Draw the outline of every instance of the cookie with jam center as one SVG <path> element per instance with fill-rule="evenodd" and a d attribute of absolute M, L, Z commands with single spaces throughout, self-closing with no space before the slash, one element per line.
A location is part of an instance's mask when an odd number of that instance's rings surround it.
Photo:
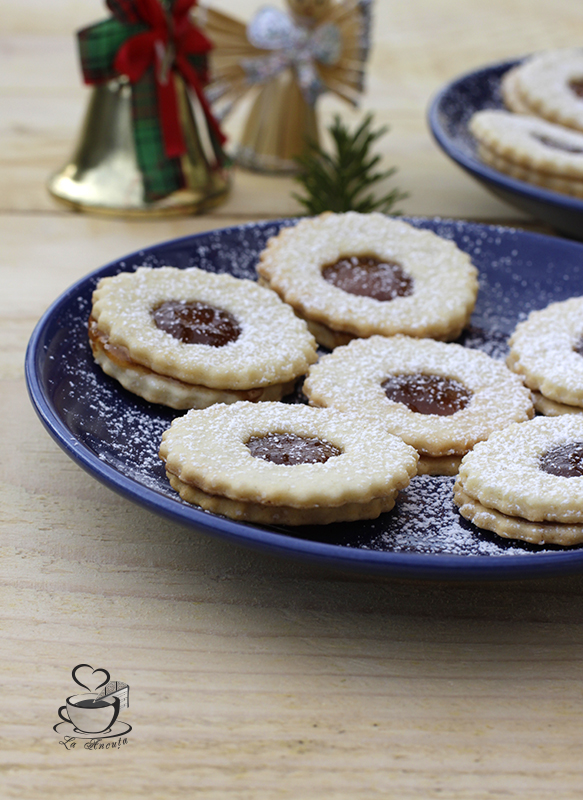
<path fill-rule="evenodd" d="M 455 339 L 467 323 L 474 307 L 478 290 L 477 271 L 468 255 L 460 250 L 453 242 L 445 240 L 433 233 L 378 213 L 360 214 L 353 212 L 335 214 L 327 212 L 315 218 L 303 220 L 270 239 L 261 255 L 257 268 L 260 278 L 284 300 L 306 321 L 319 343 L 331 349 L 358 337 L 404 333 L 412 336 L 445 339 Z"/>
<path fill-rule="evenodd" d="M 559 125 L 583 131 L 583 50 L 579 48 L 561 48 L 546 51 L 532 55 L 510 71 L 502 78 L 502 93 L 505 101 L 513 111 L 526 108 L 530 114 L 534 114 Z"/>
<path fill-rule="evenodd" d="M 303 390 L 312 405 L 343 410 L 359 410 L 382 422 L 386 429 L 417 449 L 421 455 L 419 471 L 434 474 L 455 474 L 461 457 L 479 441 L 486 439 L 492 431 L 532 417 L 534 412 L 530 393 L 519 378 L 502 363 L 480 351 L 468 349 L 459 345 L 397 335 L 355 340 L 346 346 L 338 348 L 310 368 Z"/>
<path fill-rule="evenodd" d="M 521 539 L 538 544 L 557 544 L 567 546 L 583 542 L 583 417 L 574 415 L 551 418 L 538 417 L 528 422 L 510 426 L 491 435 L 487 441 L 477 444 L 471 452 L 463 458 L 454 488 L 454 500 L 459 507 L 461 515 L 476 525 L 505 537 Z"/>
<path fill-rule="evenodd" d="M 414 449 L 390 434 L 379 424 L 358 414 L 344 414 L 333 409 L 317 409 L 302 405 L 239 402 L 231 405 L 216 405 L 200 411 L 192 411 L 175 420 L 163 436 L 160 452 L 170 483 L 183 499 L 210 511 L 234 518 L 266 524 L 301 525 L 374 518 L 393 507 L 398 491 L 406 486 L 416 471 L 418 456 Z"/>
<path fill-rule="evenodd" d="M 251 281 L 238 279 L 226 274 L 214 274 L 195 268 L 181 270 L 171 267 L 143 268 L 102 279 L 95 290 L 89 326 L 89 336 L 94 356 L 105 372 L 119 381 L 124 387 L 148 400 L 180 409 L 205 407 L 215 402 L 260 401 L 276 400 L 293 390 L 295 380 L 316 360 L 316 344 L 306 325 L 272 292 Z"/>
<path fill-rule="evenodd" d="M 509 340 L 510 350 L 507 362 L 511 369 L 522 376 L 527 386 L 535 392 L 535 404 L 538 412 L 551 416 L 568 413 L 580 413 L 583 409 L 583 297 L 576 297 L 553 303 L 543 309 L 532 311 L 525 321 L 519 323 Z"/>
<path fill-rule="evenodd" d="M 583 133 L 565 128 L 534 116 L 515 114 L 501 110 L 483 110 L 473 115 L 468 128 L 478 142 L 478 155 L 484 162 L 497 169 L 519 179 L 576 196 L 583 196 Z"/>
<path fill-rule="evenodd" d="M 500 91 L 506 108 L 515 113 L 533 115 L 534 111 L 526 102 L 522 95 L 520 84 L 520 74 L 521 64 L 510 69 L 502 76 L 500 84 Z"/>

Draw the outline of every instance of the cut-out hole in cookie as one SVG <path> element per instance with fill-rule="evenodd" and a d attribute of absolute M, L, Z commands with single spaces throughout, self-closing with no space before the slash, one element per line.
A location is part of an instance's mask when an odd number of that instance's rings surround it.
<path fill-rule="evenodd" d="M 354 255 L 344 257 L 334 263 L 325 265 L 322 270 L 322 276 L 327 282 L 344 291 L 351 294 L 368 297 L 381 301 L 390 301 L 398 297 L 405 297 L 411 295 L 414 289 L 414 279 L 406 273 L 398 263 L 390 260 L 384 260 L 372 255 Z"/>
<path fill-rule="evenodd" d="M 569 88 L 578 98 L 583 98 L 583 77 L 581 78 L 574 78 L 569 81 Z"/>
<path fill-rule="evenodd" d="M 547 135 L 543 135 L 535 133 L 531 133 L 531 137 L 538 141 L 549 148 L 559 150 L 573 154 L 583 154 L 583 148 L 570 144 Z"/>
<path fill-rule="evenodd" d="M 169 300 L 163 303 L 152 311 L 152 316 L 157 327 L 185 344 L 198 344 L 209 345 L 213 347 L 222 347 L 237 340 L 241 333 L 241 328 L 236 318 L 229 312 L 206 303 L 198 301 L 190 301 Z"/>
<path fill-rule="evenodd" d="M 540 459 L 540 466 L 541 470 L 549 474 L 566 478 L 583 476 L 583 442 L 573 442 L 553 448 L 545 453 Z"/>
<path fill-rule="evenodd" d="M 264 436 L 251 437 L 246 443 L 253 457 L 260 458 L 275 464 L 289 466 L 312 463 L 324 463 L 333 457 L 341 455 L 342 451 L 334 445 L 326 441 L 321 440 L 315 437 L 303 437 L 293 433 L 271 433 Z"/>
<path fill-rule="evenodd" d="M 406 405 L 411 411 L 427 415 L 450 416 L 463 409 L 469 404 L 472 394 L 462 383 L 446 377 L 416 373 L 393 375 L 388 378 L 381 384 L 388 399 Z"/>
<path fill-rule="evenodd" d="M 583 336 L 581 336 L 574 346 L 573 348 L 574 352 L 575 352 L 580 355 L 583 356 Z"/>

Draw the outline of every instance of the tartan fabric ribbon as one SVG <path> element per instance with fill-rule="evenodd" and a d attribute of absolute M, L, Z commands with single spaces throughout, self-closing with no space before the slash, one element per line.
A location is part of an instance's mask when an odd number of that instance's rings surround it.
<path fill-rule="evenodd" d="M 210 138 L 217 160 L 223 161 L 222 145 L 225 139 L 208 105 L 203 89 L 208 80 L 207 55 L 213 44 L 190 22 L 189 13 L 197 0 L 105 0 L 113 16 L 77 32 L 83 77 L 87 84 L 99 84 L 125 75 L 132 85 L 133 130 L 138 163 L 143 176 L 146 200 L 154 201 L 186 186 L 180 156 L 186 152 L 180 119 L 178 101 L 172 73 L 177 72 L 196 96 L 206 119 Z"/>

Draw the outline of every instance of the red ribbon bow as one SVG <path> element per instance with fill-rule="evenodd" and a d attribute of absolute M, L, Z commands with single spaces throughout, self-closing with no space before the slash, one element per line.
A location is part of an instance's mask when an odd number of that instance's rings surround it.
<path fill-rule="evenodd" d="M 198 75 L 187 59 L 188 56 L 206 54 L 213 46 L 209 39 L 190 22 L 189 13 L 197 0 L 176 0 L 171 11 L 166 12 L 157 0 L 134 0 L 133 4 L 137 18 L 149 26 L 149 30 L 131 37 L 119 48 L 114 61 L 115 69 L 134 83 L 140 80 L 146 70 L 153 65 L 154 69 L 165 149 L 168 157 L 179 156 L 185 153 L 186 147 L 180 123 L 176 90 L 172 74 L 173 69 L 179 72 L 187 84 L 196 94 L 208 123 L 221 143 L 225 142 L 225 137 L 211 111 Z"/>

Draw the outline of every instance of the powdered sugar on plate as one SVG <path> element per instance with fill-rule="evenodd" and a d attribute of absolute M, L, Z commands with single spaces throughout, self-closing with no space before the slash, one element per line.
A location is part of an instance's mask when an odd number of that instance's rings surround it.
<path fill-rule="evenodd" d="M 524 548 L 511 542 L 506 545 L 500 543 L 497 536 L 476 535 L 476 529 L 459 515 L 452 499 L 454 478 L 419 476 L 412 480 L 411 484 L 401 493 L 397 508 L 387 529 L 383 531 L 366 546 L 377 548 L 389 548 L 396 552 L 409 552 L 488 556 L 500 555 L 503 548 L 504 554 L 521 555 L 528 551 Z"/>
<path fill-rule="evenodd" d="M 163 497 L 167 514 L 168 503 L 195 527 L 218 533 L 217 516 L 185 506 L 168 484 L 158 453 L 162 433 L 180 412 L 152 405 L 126 392 L 95 365 L 88 343 L 87 324 L 93 290 L 99 278 L 144 266 L 170 265 L 181 268 L 196 266 L 215 272 L 227 272 L 241 278 L 254 278 L 257 259 L 268 238 L 293 219 L 238 227 L 177 240 L 128 256 L 79 282 L 46 313 L 32 339 L 27 364 L 30 393 L 52 434 L 74 459 L 81 453 L 83 466 L 114 488 L 121 481 L 131 482 L 133 499 L 156 510 Z M 412 219 L 412 223 L 453 241 L 469 254 L 479 271 L 480 289 L 474 315 L 459 341 L 469 348 L 481 350 L 500 360 L 508 353 L 506 341 L 518 321 L 525 318 L 531 310 L 583 293 L 583 247 L 577 243 L 498 228 L 438 219 Z M 356 549 L 368 552 L 473 556 L 494 561 L 534 554 L 551 553 L 553 549 L 506 541 L 475 528 L 459 516 L 452 500 L 453 478 L 416 477 L 401 494 L 394 510 L 372 521 L 293 529 L 261 528 L 264 542 L 271 532 L 285 533 L 299 553 L 303 541 L 333 544 L 348 555 Z M 258 526 L 232 523 L 242 544 L 251 541 Z M 304 401 L 299 389 L 292 402 Z"/>

